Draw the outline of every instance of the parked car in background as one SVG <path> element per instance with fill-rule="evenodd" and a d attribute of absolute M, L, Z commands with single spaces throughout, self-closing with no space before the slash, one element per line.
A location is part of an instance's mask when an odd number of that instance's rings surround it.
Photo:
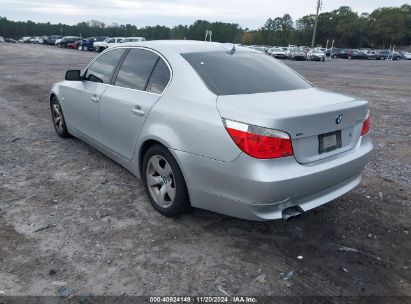
<path fill-rule="evenodd" d="M 5 40 L 4 38 L 5 42 L 10 43 L 14 43 L 18 42 L 14 39 L 10 38 L 5 38 Z"/>
<path fill-rule="evenodd" d="M 379 52 L 380 56 L 380 59 L 383 60 L 389 59 L 396 60 L 400 60 L 402 56 L 401 55 L 400 53 L 387 50 L 383 50 Z"/>
<path fill-rule="evenodd" d="M 108 38 L 105 40 L 100 42 L 96 42 L 94 43 L 94 47 L 97 52 L 101 52 L 111 46 L 118 43 L 125 38 L 123 37 L 111 37 L 113 38 Z"/>
<path fill-rule="evenodd" d="M 62 137 L 76 136 L 104 153 L 142 179 L 149 200 L 154 208 L 165 216 L 177 216 L 193 207 L 201 208 L 244 219 L 264 221 L 291 217 L 334 200 L 355 187 L 361 182 L 361 172 L 370 159 L 373 147 L 370 136 L 370 121 L 367 101 L 317 88 L 287 66 L 269 58 L 264 54 L 243 47 L 232 48 L 219 43 L 196 41 L 151 41 L 114 46 L 98 56 L 83 71 L 75 70 L 66 72 L 65 81 L 54 84 L 49 98 L 52 122 L 57 134 Z M 352 212 L 344 208 L 347 215 Z"/>
<path fill-rule="evenodd" d="M 347 58 L 348 59 L 361 59 L 365 60 L 369 59 L 369 57 L 366 53 L 362 51 L 355 50 L 350 52 L 349 53 L 349 54 Z"/>
<path fill-rule="evenodd" d="M 77 41 L 73 41 L 75 42 L 71 42 L 67 43 L 67 48 L 70 49 L 77 49 Z"/>
<path fill-rule="evenodd" d="M 5 40 L 3 36 L 0 36 L 0 40 L 1 44 L 3 42 L 5 42 Z"/>
<path fill-rule="evenodd" d="M 411 52 L 403 52 L 401 53 L 402 59 L 407 60 L 411 60 Z"/>
<path fill-rule="evenodd" d="M 291 57 L 291 51 L 296 48 L 298 48 L 297 46 L 293 45 L 289 45 L 289 46 L 285 48 L 286 54 L 286 56 L 289 60 Z"/>
<path fill-rule="evenodd" d="M 368 56 L 368 59 L 373 60 L 377 60 L 381 59 L 380 53 L 378 51 L 372 50 L 368 50 L 363 52 Z"/>
<path fill-rule="evenodd" d="M 141 42 L 147 40 L 143 37 L 128 37 L 123 39 L 118 43 L 136 42 Z"/>
<path fill-rule="evenodd" d="M 42 44 L 44 43 L 43 38 L 44 37 L 42 37 L 37 36 L 33 38 L 33 42 L 31 43 L 38 44 Z"/>
<path fill-rule="evenodd" d="M 56 46 L 63 48 L 67 48 L 68 46 L 68 44 L 75 43 L 76 41 L 81 40 L 81 38 L 77 36 L 64 36 L 60 41 L 56 42 Z"/>
<path fill-rule="evenodd" d="M 348 52 L 344 49 L 338 48 L 334 48 L 332 49 L 331 58 L 337 59 L 338 58 L 342 58 L 347 59 L 348 55 Z"/>
<path fill-rule="evenodd" d="M 19 40 L 20 43 L 30 43 L 30 39 L 31 39 L 33 38 L 29 36 L 25 36 L 20 39 Z"/>
<path fill-rule="evenodd" d="M 84 51 L 91 51 L 95 50 L 94 45 L 97 42 L 101 42 L 107 39 L 109 37 L 103 36 L 98 36 L 96 37 L 91 37 L 77 41 L 77 49 Z"/>
<path fill-rule="evenodd" d="M 307 55 L 305 51 L 303 49 L 296 47 L 295 47 L 290 50 L 289 57 L 290 60 L 301 60 L 305 61 L 307 59 Z"/>
<path fill-rule="evenodd" d="M 267 49 L 266 47 L 262 46 L 252 46 L 254 47 L 250 47 L 253 49 L 260 52 L 265 53 Z"/>
<path fill-rule="evenodd" d="M 50 35 L 52 36 L 48 36 L 46 40 L 46 44 L 49 45 L 56 45 L 56 40 L 61 39 L 64 37 L 60 35 Z"/>
<path fill-rule="evenodd" d="M 311 49 L 307 54 L 307 60 L 316 61 L 325 61 L 326 56 L 325 52 L 320 50 L 321 49 Z"/>
<path fill-rule="evenodd" d="M 273 48 L 270 53 L 271 56 L 278 59 L 285 59 L 287 58 L 286 53 L 286 51 L 284 49 L 280 48 Z"/>

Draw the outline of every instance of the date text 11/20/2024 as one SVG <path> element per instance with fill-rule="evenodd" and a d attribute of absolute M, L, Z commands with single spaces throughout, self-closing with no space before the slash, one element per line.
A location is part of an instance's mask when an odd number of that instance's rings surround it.
<path fill-rule="evenodd" d="M 155 297 L 150 297 L 150 303 L 208 303 L 258 303 L 257 299 L 253 297 L 241 296 L 202 296 L 191 297 L 189 296 L 175 297 L 177 296 L 157 296 Z"/>

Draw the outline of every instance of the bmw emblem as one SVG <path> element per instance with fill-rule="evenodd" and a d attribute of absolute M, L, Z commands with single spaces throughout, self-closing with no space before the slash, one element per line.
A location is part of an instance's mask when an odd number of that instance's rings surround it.
<path fill-rule="evenodd" d="M 341 123 L 342 121 L 343 116 L 344 115 L 340 114 L 336 117 L 336 123 L 337 125 Z"/>

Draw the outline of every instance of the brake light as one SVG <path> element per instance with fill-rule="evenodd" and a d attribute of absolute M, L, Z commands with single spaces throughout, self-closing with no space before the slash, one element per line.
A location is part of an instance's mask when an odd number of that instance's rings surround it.
<path fill-rule="evenodd" d="M 262 159 L 267 159 L 284 157 L 293 155 L 292 142 L 290 136 L 284 132 L 276 130 L 247 124 L 229 120 L 223 119 L 224 124 L 227 131 L 237 146 L 245 153 L 255 158 Z"/>
<path fill-rule="evenodd" d="M 368 134 L 370 129 L 370 117 L 369 112 L 368 112 L 363 123 L 363 124 L 361 132 L 361 136 Z"/>

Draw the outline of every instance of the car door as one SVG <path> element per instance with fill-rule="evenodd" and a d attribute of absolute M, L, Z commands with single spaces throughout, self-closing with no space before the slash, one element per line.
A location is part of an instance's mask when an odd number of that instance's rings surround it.
<path fill-rule="evenodd" d="M 124 49 L 114 49 L 101 55 L 88 67 L 83 76 L 83 80 L 70 82 L 67 86 L 62 86 L 61 91 L 61 95 L 64 99 L 63 111 L 68 119 L 69 126 L 96 142 L 102 143 L 100 128 L 99 111 L 99 103 L 102 95 L 107 88 L 111 81 L 113 74 L 125 51 Z"/>
<path fill-rule="evenodd" d="M 107 48 L 108 47 L 112 45 L 116 44 L 116 38 L 112 38 L 108 40 L 103 46 Z"/>
<path fill-rule="evenodd" d="M 143 124 L 152 107 L 159 99 L 163 91 L 169 82 L 171 75 L 170 68 L 162 58 L 155 52 L 141 48 L 131 48 L 125 57 L 111 86 L 106 90 L 101 100 L 100 107 L 100 117 L 103 140 L 104 145 L 112 151 L 126 159 L 132 159 L 136 143 Z"/>

